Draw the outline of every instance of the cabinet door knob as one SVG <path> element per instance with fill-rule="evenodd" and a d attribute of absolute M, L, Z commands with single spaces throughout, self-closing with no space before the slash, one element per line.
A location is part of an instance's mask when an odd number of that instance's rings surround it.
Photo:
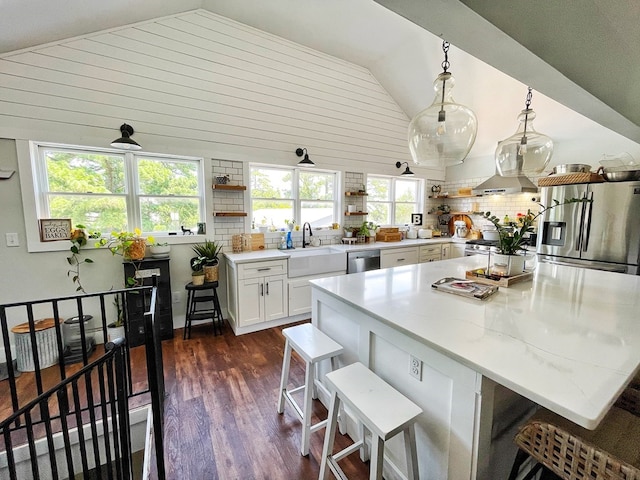
<path fill-rule="evenodd" d="M 261 268 L 258 268 L 257 271 L 267 271 L 271 270 L 271 267 L 265 267 Z"/>
<path fill-rule="evenodd" d="M 269 295 L 269 284 L 267 281 L 266 286 L 266 295 Z"/>
<path fill-rule="evenodd" d="M 264 284 L 261 283 L 260 286 L 260 295 L 263 296 L 264 296 Z"/>

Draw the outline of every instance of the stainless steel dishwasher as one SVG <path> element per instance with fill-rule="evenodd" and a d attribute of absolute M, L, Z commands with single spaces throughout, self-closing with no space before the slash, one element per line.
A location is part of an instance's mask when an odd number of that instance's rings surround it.
<path fill-rule="evenodd" d="M 372 249 L 355 252 L 347 252 L 347 274 L 356 273 L 372 270 L 380 269 L 380 249 Z"/>

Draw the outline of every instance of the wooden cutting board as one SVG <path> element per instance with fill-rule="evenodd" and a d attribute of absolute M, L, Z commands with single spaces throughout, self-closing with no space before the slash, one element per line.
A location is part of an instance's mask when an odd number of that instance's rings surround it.
<path fill-rule="evenodd" d="M 264 234 L 262 233 L 252 233 L 251 236 L 251 249 L 252 251 L 263 250 L 265 249 Z"/>

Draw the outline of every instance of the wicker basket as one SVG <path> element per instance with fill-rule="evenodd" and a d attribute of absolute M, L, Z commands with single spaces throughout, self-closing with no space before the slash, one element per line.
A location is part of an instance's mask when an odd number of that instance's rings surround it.
<path fill-rule="evenodd" d="M 543 409 L 524 425 L 516 436 L 515 441 L 519 448 L 564 480 L 608 479 L 625 480 L 640 480 L 640 451 L 637 444 L 640 437 L 640 418 L 626 411 L 613 407 L 595 430 L 588 430 L 578 426 L 562 417 Z"/>
<path fill-rule="evenodd" d="M 538 186 L 542 187 L 545 186 L 566 185 L 571 184 L 594 183 L 600 183 L 604 182 L 604 178 L 600 174 L 588 172 L 577 172 L 575 173 L 560 175 L 552 175 L 538 179 Z"/>

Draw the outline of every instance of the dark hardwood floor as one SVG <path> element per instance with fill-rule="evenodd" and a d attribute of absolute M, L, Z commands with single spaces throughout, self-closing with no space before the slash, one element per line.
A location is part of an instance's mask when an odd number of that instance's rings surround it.
<path fill-rule="evenodd" d="M 310 456 L 302 457 L 299 452 L 301 425 L 288 405 L 283 416 L 276 412 L 277 399 L 284 343 L 281 327 L 236 337 L 227 324 L 222 335 L 214 336 L 210 324 L 192 327 L 191 339 L 182 341 L 182 330 L 176 330 L 174 340 L 163 341 L 163 349 L 167 397 L 165 401 L 165 438 L 164 453 L 168 480 L 218 479 L 223 480 L 304 480 L 317 478 L 324 434 L 324 429 L 312 434 Z M 340 462 L 349 479 L 355 480 L 368 478 L 368 465 L 361 462 L 357 452 Z M 292 360 L 290 377 L 298 385 L 304 382 L 304 362 L 297 356 Z M 316 400 L 314 408 L 315 421 L 326 416 L 326 409 Z M 337 434 L 336 449 L 340 449 L 350 443 L 349 439 Z"/>

